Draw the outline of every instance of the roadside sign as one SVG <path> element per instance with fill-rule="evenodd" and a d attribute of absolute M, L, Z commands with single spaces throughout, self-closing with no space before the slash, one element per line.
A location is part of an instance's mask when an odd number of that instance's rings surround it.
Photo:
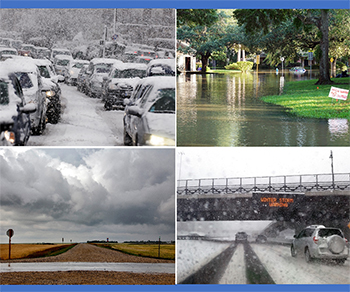
<path fill-rule="evenodd" d="M 308 54 L 308 60 L 311 60 L 309 61 L 313 60 L 313 54 L 314 53 L 310 52 Z"/>
<path fill-rule="evenodd" d="M 332 58 L 331 57 L 330 62 L 333 63 L 334 59 Z"/>
<path fill-rule="evenodd" d="M 284 57 L 282 57 L 279 59 L 283 62 L 284 61 Z"/>
<path fill-rule="evenodd" d="M 331 87 L 330 94 L 329 92 L 329 97 L 336 99 L 347 100 L 348 94 L 349 94 L 349 90 L 341 89 L 342 88 Z"/>
<path fill-rule="evenodd" d="M 260 63 L 260 55 L 257 55 L 256 58 L 256 64 L 259 65 Z"/>
<path fill-rule="evenodd" d="M 8 229 L 6 233 L 9 238 L 11 238 L 14 234 L 14 233 L 13 229 L 9 229 L 9 231 Z"/>

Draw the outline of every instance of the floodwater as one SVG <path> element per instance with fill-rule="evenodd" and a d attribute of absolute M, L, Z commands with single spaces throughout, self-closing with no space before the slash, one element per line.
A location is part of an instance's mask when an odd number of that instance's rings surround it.
<path fill-rule="evenodd" d="M 263 96 L 282 94 L 285 82 L 309 79 L 317 79 L 316 72 L 307 72 L 301 75 L 285 71 L 281 74 L 271 70 L 244 74 L 240 73 L 210 74 L 205 75 L 197 74 L 180 74 L 177 78 L 177 146 L 184 146 L 350 146 L 350 140 L 349 119 L 321 119 L 299 118 L 287 113 L 282 107 L 265 103 L 259 99 Z"/>
<path fill-rule="evenodd" d="M 0 263 L 0 272 L 22 272 L 26 271 L 39 272 L 44 271 L 48 272 L 59 271 L 108 271 L 130 272 L 139 273 L 175 273 L 175 265 L 166 263 L 110 263 L 102 262 L 104 263 L 88 262 L 56 262 L 48 263 L 50 262 L 40 263 L 37 262 L 33 263 Z"/>

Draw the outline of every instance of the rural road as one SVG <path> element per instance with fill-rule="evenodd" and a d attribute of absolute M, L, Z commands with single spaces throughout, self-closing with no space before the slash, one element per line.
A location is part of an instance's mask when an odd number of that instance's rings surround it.
<path fill-rule="evenodd" d="M 99 247 L 89 244 L 79 244 L 63 254 L 55 256 L 43 258 L 16 260 L 1 260 L 0 264 L 1 280 L 2 285 L 68 285 L 79 285 L 83 284 L 90 285 L 116 285 L 127 284 L 137 285 L 141 284 L 156 285 L 175 285 L 175 261 L 140 257 L 125 254 L 120 252 Z"/>

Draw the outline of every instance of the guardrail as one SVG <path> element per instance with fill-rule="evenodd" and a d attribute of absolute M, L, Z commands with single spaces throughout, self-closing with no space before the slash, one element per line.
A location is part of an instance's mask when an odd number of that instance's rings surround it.
<path fill-rule="evenodd" d="M 177 193 L 179 195 L 204 194 L 218 194 L 239 193 L 262 192 L 302 192 L 315 191 L 338 190 L 350 190 L 350 173 L 342 173 L 338 174 L 325 174 L 303 175 L 275 176 L 255 177 L 233 178 L 220 178 L 198 179 L 178 180 Z"/>

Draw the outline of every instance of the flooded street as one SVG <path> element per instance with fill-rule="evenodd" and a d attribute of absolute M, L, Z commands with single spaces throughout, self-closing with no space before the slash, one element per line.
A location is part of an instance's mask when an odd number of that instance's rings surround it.
<path fill-rule="evenodd" d="M 334 146 L 348 146 L 350 142 L 349 120 L 340 119 L 329 120 L 325 119 L 313 119 L 299 118 L 286 113 L 282 107 L 268 104 L 260 100 L 260 97 L 268 95 L 277 95 L 283 92 L 284 84 L 290 81 L 310 79 L 315 79 L 317 71 L 300 75 L 296 75 L 285 71 L 282 78 L 281 72 L 278 76 L 275 71 L 262 71 L 245 74 L 240 73 L 222 74 L 210 74 L 204 75 L 198 74 L 186 75 L 182 74 L 177 77 L 177 146 Z"/>

